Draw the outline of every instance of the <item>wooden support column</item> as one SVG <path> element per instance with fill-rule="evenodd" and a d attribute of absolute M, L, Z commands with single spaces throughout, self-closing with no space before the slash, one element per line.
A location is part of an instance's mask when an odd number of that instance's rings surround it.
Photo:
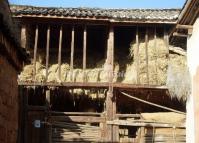
<path fill-rule="evenodd" d="M 46 50 L 46 82 L 48 79 L 48 73 L 49 59 L 49 50 L 50 36 L 50 26 L 48 26 L 47 33 L 47 37 Z"/>
<path fill-rule="evenodd" d="M 114 53 L 114 31 L 113 26 L 110 26 L 109 33 L 108 45 L 107 50 L 107 56 L 106 65 L 108 68 L 108 77 L 109 85 L 109 89 L 107 93 L 106 102 L 106 116 L 107 114 L 106 120 L 108 121 L 112 121 L 113 119 L 113 98 L 112 100 L 113 96 L 113 69 Z M 107 130 L 106 136 L 107 134 L 107 141 L 113 141 L 113 126 L 111 125 L 107 125 L 107 129 L 106 132 Z"/>
<path fill-rule="evenodd" d="M 158 67 L 157 55 L 158 57 L 157 52 L 157 30 L 155 26 L 154 33 L 154 47 L 156 56 L 155 59 L 155 64 L 156 72 L 155 70 L 156 74 L 156 85 L 158 85 L 158 69 L 157 65 Z"/>
<path fill-rule="evenodd" d="M 58 57 L 58 68 L 59 66 L 58 71 L 58 76 L 61 83 L 61 53 L 62 45 L 62 41 L 63 29 L 62 31 L 63 27 L 61 24 L 60 31 L 59 40 L 59 44 Z"/>
<path fill-rule="evenodd" d="M 139 30 L 137 26 L 136 31 L 136 57 L 135 55 L 136 61 L 136 65 L 137 79 L 137 84 L 140 84 L 139 71 Z"/>
<path fill-rule="evenodd" d="M 167 49 L 167 56 L 169 60 L 169 37 L 166 26 L 164 29 L 164 37 L 165 45 Z"/>
<path fill-rule="evenodd" d="M 74 59 L 74 43 L 75 35 L 74 26 L 72 26 L 71 39 L 71 52 L 70 65 L 70 81 L 74 80 L 73 79 L 73 73 Z"/>
<path fill-rule="evenodd" d="M 27 26 L 26 25 L 22 25 L 21 30 L 21 47 L 23 48 L 27 48 Z"/>
<path fill-rule="evenodd" d="M 35 82 L 36 80 L 36 61 L 37 55 L 38 41 L 38 25 L 36 25 L 35 36 L 34 50 L 34 57 L 33 61 L 34 67 L 33 76 Z"/>
<path fill-rule="evenodd" d="M 146 62 L 146 66 L 147 72 L 146 70 L 147 78 L 147 83 L 149 86 L 149 69 L 148 56 L 148 28 L 146 28 L 145 39 L 145 50 Z"/>
<path fill-rule="evenodd" d="M 87 48 L 86 50 L 87 46 L 87 30 L 85 25 L 84 29 L 83 38 L 83 80 L 85 83 L 86 79 L 86 70 L 85 72 L 86 68 L 86 56 Z"/>
<path fill-rule="evenodd" d="M 116 101 L 117 95 L 117 91 L 114 91 L 113 100 L 113 119 L 115 120 L 119 119 L 118 118 L 116 114 L 117 114 L 117 106 Z M 119 126 L 117 125 L 113 125 L 113 142 L 119 142 Z"/>
<path fill-rule="evenodd" d="M 46 105 L 49 110 L 51 102 L 50 97 L 50 90 L 46 90 Z"/>

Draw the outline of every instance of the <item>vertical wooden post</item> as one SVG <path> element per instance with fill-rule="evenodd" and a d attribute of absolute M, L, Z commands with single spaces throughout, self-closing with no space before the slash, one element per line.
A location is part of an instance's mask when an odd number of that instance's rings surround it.
<path fill-rule="evenodd" d="M 136 65 L 137 79 L 137 84 L 140 84 L 139 71 L 139 30 L 137 25 L 136 30 L 136 57 L 135 55 L 136 61 Z"/>
<path fill-rule="evenodd" d="M 116 99 L 117 97 L 117 91 L 114 91 L 113 100 L 113 119 L 115 120 L 119 119 L 116 117 L 117 109 Z M 119 126 L 117 125 L 113 125 L 113 142 L 119 142 Z"/>
<path fill-rule="evenodd" d="M 71 40 L 71 52 L 70 65 L 70 81 L 72 81 L 73 73 L 73 68 L 74 64 L 73 66 L 74 62 L 74 39 L 75 37 L 74 26 L 72 27 Z"/>
<path fill-rule="evenodd" d="M 155 57 L 155 61 L 156 75 L 156 84 L 158 84 L 158 68 L 157 70 L 158 66 L 157 68 L 158 63 L 157 58 L 157 30 L 155 26 L 154 33 L 154 44 L 156 59 Z"/>
<path fill-rule="evenodd" d="M 48 26 L 47 33 L 47 37 L 46 50 L 46 82 L 48 79 L 48 73 L 49 59 L 49 50 L 50 36 L 50 26 Z"/>
<path fill-rule="evenodd" d="M 167 56 L 169 60 L 169 37 L 166 27 L 164 29 L 164 37 L 165 45 L 167 49 L 167 53 L 168 55 Z"/>
<path fill-rule="evenodd" d="M 58 67 L 59 65 L 58 72 L 58 76 L 61 83 L 61 51 L 62 45 L 62 41 L 63 29 L 62 31 L 63 27 L 61 24 L 60 31 L 59 40 L 59 44 L 58 57 Z"/>
<path fill-rule="evenodd" d="M 46 105 L 49 109 L 51 103 L 50 98 L 50 90 L 46 90 Z"/>
<path fill-rule="evenodd" d="M 36 81 L 36 59 L 37 55 L 38 41 L 38 25 L 36 25 L 35 37 L 34 50 L 34 60 L 33 58 L 34 70 L 33 74 L 34 78 L 34 81 Z"/>
<path fill-rule="evenodd" d="M 146 28 L 145 39 L 145 50 L 146 62 L 147 76 L 147 84 L 149 84 L 149 69 L 148 56 L 148 28 Z"/>
<path fill-rule="evenodd" d="M 29 133 L 29 129 L 28 131 L 29 127 L 28 114 L 27 106 L 28 108 L 28 94 L 29 96 L 28 88 L 26 88 L 25 91 L 25 93 L 23 97 L 24 98 L 23 102 L 24 102 L 23 106 L 25 107 L 23 108 L 24 114 L 24 124 L 25 122 L 24 129 L 24 143 L 28 143 L 29 139 L 28 141 Z"/>
<path fill-rule="evenodd" d="M 27 42 L 27 29 L 26 25 L 23 24 L 21 28 L 21 47 L 26 48 Z"/>
<path fill-rule="evenodd" d="M 109 71 L 108 77 L 109 81 L 109 89 L 107 93 L 106 102 L 106 108 L 107 118 L 106 116 L 107 121 L 112 121 L 113 119 L 113 100 L 112 102 L 113 94 L 113 88 L 112 84 L 113 80 L 113 68 L 114 54 L 113 56 L 114 52 L 114 30 L 112 25 L 111 24 L 109 31 L 108 47 L 107 50 L 107 59 L 106 63 L 109 68 L 110 68 Z M 113 126 L 111 125 L 107 125 L 107 141 L 113 141 Z"/>
<path fill-rule="evenodd" d="M 87 48 L 86 50 L 87 46 L 86 48 L 87 44 L 87 30 L 85 25 L 84 29 L 83 38 L 83 79 L 84 83 L 86 80 L 86 76 L 85 72 L 86 68 L 86 54 Z"/>

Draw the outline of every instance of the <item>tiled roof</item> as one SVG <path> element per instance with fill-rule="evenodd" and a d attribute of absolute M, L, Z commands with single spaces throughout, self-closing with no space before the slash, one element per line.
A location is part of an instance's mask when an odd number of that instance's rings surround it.
<path fill-rule="evenodd" d="M 12 5 L 14 6 L 11 6 L 11 10 L 15 16 L 24 15 L 29 16 L 27 15 L 38 16 L 52 16 L 65 17 L 86 18 L 106 19 L 122 21 L 166 21 L 175 22 L 177 19 L 180 12 L 180 9 L 111 9 L 91 8 L 64 8 L 44 7 L 23 6 Z"/>

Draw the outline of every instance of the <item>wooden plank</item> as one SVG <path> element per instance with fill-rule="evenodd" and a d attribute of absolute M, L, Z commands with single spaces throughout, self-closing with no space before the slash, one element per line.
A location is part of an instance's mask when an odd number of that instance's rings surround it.
<path fill-rule="evenodd" d="M 59 45 L 58 56 L 58 64 L 59 68 L 58 69 L 58 76 L 61 83 L 61 56 L 62 42 L 63 28 L 62 24 L 61 26 L 60 29 L 59 41 Z"/>
<path fill-rule="evenodd" d="M 169 60 L 169 37 L 166 26 L 164 29 L 164 35 L 165 45 L 167 49 L 167 53 L 168 55 L 167 56 Z"/>
<path fill-rule="evenodd" d="M 38 25 L 36 25 L 35 36 L 34 50 L 34 57 L 33 62 L 34 68 L 33 75 L 34 81 L 36 81 L 35 77 L 36 79 L 36 59 L 37 55 L 38 41 Z"/>
<path fill-rule="evenodd" d="M 21 29 L 21 47 L 26 48 L 27 42 L 27 29 L 26 25 L 22 24 Z"/>
<path fill-rule="evenodd" d="M 137 80 L 137 84 L 140 84 L 139 69 L 139 30 L 137 26 L 136 31 L 136 51 L 135 55 L 136 61 L 136 66 Z"/>
<path fill-rule="evenodd" d="M 105 88 L 107 89 L 109 87 L 109 83 L 105 82 L 88 83 L 76 82 L 65 82 L 59 83 L 49 82 L 45 83 L 37 82 L 26 82 L 18 81 L 18 85 L 29 86 L 45 86 L 56 87 L 60 87 L 77 88 Z M 145 90 L 143 89 L 160 90 L 166 90 L 169 89 L 165 86 L 153 85 L 140 85 L 134 84 L 118 83 L 112 83 L 113 88 L 116 89 L 140 89 Z"/>
<path fill-rule="evenodd" d="M 117 91 L 114 91 L 113 100 L 113 119 L 116 120 L 119 118 L 116 116 L 117 110 L 117 102 L 116 104 L 117 99 L 116 101 L 117 95 Z M 113 136 L 113 140 L 111 141 L 115 142 L 119 142 L 119 126 L 117 125 L 113 125 L 113 134 L 112 132 Z"/>
<path fill-rule="evenodd" d="M 105 118 L 104 117 L 100 117 L 86 116 L 51 116 L 51 118 L 49 120 L 53 122 L 62 122 L 60 121 L 68 122 L 72 122 L 87 123 L 98 123 L 105 122 Z"/>
<path fill-rule="evenodd" d="M 107 124 L 116 125 L 130 126 L 139 127 L 156 127 L 169 128 L 173 128 L 175 126 L 177 128 L 185 128 L 185 125 L 183 124 L 179 125 L 175 125 L 166 123 L 150 123 L 146 122 L 148 123 L 142 122 L 134 122 L 122 120 L 116 120 L 114 121 L 107 121 Z"/>
<path fill-rule="evenodd" d="M 71 53 L 70 66 L 70 81 L 73 81 L 73 73 L 74 59 L 74 43 L 75 35 L 74 26 L 72 27 L 71 40 Z"/>
<path fill-rule="evenodd" d="M 50 42 L 50 26 L 48 26 L 47 33 L 47 37 L 46 50 L 46 82 L 48 79 L 48 73 L 49 59 L 49 48 L 50 44 L 49 46 Z"/>
<path fill-rule="evenodd" d="M 176 27 L 178 29 L 193 29 L 193 25 L 185 25 L 177 24 Z"/>
<path fill-rule="evenodd" d="M 87 46 L 87 30 L 85 25 L 84 29 L 83 38 L 83 79 L 84 83 L 86 80 L 86 76 L 85 72 L 86 68 L 86 57 L 87 53 L 86 55 L 87 49 L 86 50 Z"/>
<path fill-rule="evenodd" d="M 46 90 L 46 108 L 50 108 L 51 103 L 50 94 L 50 90 Z"/>
<path fill-rule="evenodd" d="M 157 30 L 155 26 L 154 31 L 154 47 L 156 56 L 155 60 L 155 64 L 156 72 L 155 70 L 156 74 L 156 84 L 158 84 L 158 69 L 157 65 L 158 67 L 157 55 L 158 57 L 157 52 Z"/>
<path fill-rule="evenodd" d="M 188 35 L 176 32 L 175 33 L 174 31 L 173 36 L 180 37 L 182 37 L 187 38 L 188 36 Z"/>
<path fill-rule="evenodd" d="M 116 117 L 119 118 L 141 118 L 141 115 L 139 114 L 116 114 Z"/>
<path fill-rule="evenodd" d="M 147 72 L 146 70 L 147 78 L 147 83 L 149 86 L 149 66 L 148 53 L 148 28 L 146 28 L 145 39 L 145 50 L 146 62 L 146 66 Z"/>
<path fill-rule="evenodd" d="M 50 111 L 49 114 L 50 114 L 54 115 L 52 114 L 57 115 L 76 115 L 89 116 L 100 116 L 105 113 L 101 113 L 87 112 L 60 112 L 54 111 Z"/>

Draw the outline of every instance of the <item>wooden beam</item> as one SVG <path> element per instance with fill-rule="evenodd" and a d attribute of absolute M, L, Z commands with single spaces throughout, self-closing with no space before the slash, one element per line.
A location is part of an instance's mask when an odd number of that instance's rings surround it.
<path fill-rule="evenodd" d="M 47 108 L 50 108 L 51 104 L 50 94 L 50 90 L 46 90 L 46 104 Z"/>
<path fill-rule="evenodd" d="M 26 47 L 27 43 L 27 35 L 28 37 L 27 33 L 27 29 L 26 25 L 22 24 L 21 29 L 21 47 L 26 48 L 28 47 Z"/>
<path fill-rule="evenodd" d="M 34 50 L 34 56 L 33 63 L 34 67 L 33 76 L 35 82 L 36 80 L 36 61 L 37 55 L 38 41 L 38 25 L 36 25 L 35 36 Z"/>
<path fill-rule="evenodd" d="M 59 41 L 59 45 L 58 58 L 58 67 L 59 65 L 58 72 L 58 76 L 61 83 L 61 56 L 62 42 L 63 28 L 63 27 L 61 24 L 60 30 Z"/>
<path fill-rule="evenodd" d="M 137 84 L 140 84 L 139 71 L 139 30 L 137 26 L 136 31 L 136 54 L 135 52 L 136 56 L 135 54 L 136 62 L 136 66 L 137 80 Z"/>
<path fill-rule="evenodd" d="M 59 83 L 49 82 L 45 83 L 37 82 L 22 82 L 18 81 L 18 85 L 29 86 L 42 86 L 59 87 L 76 88 L 94 88 L 108 89 L 109 87 L 109 83 L 105 82 L 86 83 L 78 82 L 65 82 Z M 166 90 L 169 89 L 165 86 L 153 85 L 140 85 L 134 84 L 118 83 L 112 83 L 113 88 L 116 89 L 138 89 L 143 90 L 147 89 L 154 90 Z"/>
<path fill-rule="evenodd" d="M 116 104 L 117 98 L 116 100 L 117 96 L 117 92 L 115 89 L 113 97 L 113 120 L 117 120 L 119 118 L 116 116 L 117 110 L 117 102 Z M 112 132 L 113 136 L 113 140 L 111 141 L 115 142 L 119 142 L 119 126 L 117 125 L 113 125 L 113 134 Z"/>
<path fill-rule="evenodd" d="M 61 121 L 68 122 L 72 122 L 87 123 L 98 123 L 105 122 L 105 118 L 104 117 L 100 117 L 86 116 L 51 116 L 50 121 L 55 122 L 63 122 Z"/>
<path fill-rule="evenodd" d="M 49 46 L 50 42 L 50 26 L 48 26 L 47 33 L 47 37 L 46 50 L 46 82 L 48 79 L 48 73 L 49 59 L 49 48 L 50 44 Z"/>
<path fill-rule="evenodd" d="M 167 49 L 167 56 L 169 60 L 169 35 L 168 34 L 166 26 L 164 29 L 164 35 L 165 45 Z"/>
<path fill-rule="evenodd" d="M 178 29 L 188 29 L 186 30 L 190 29 L 193 29 L 193 26 L 191 25 L 185 25 L 177 24 L 176 27 Z"/>
<path fill-rule="evenodd" d="M 88 116 L 100 116 L 104 113 L 87 112 L 63 112 L 52 111 L 48 112 L 49 114 L 54 115 L 75 115 Z"/>
<path fill-rule="evenodd" d="M 147 83 L 149 86 L 149 66 L 148 53 L 148 28 L 146 28 L 145 39 L 145 50 L 146 62 L 147 76 Z"/>
<path fill-rule="evenodd" d="M 87 30 L 85 25 L 83 35 L 83 80 L 85 83 L 86 79 L 86 72 L 85 74 L 86 70 L 85 72 L 86 68 L 86 56 L 87 48 L 86 50 L 87 46 Z"/>
<path fill-rule="evenodd" d="M 74 59 L 74 43 L 75 35 L 74 26 L 72 26 L 71 39 L 71 52 L 70 65 L 70 81 L 74 80 L 73 79 L 73 73 Z"/>
<path fill-rule="evenodd" d="M 175 33 L 174 31 L 173 36 L 180 37 L 182 37 L 187 38 L 188 36 L 188 35 L 176 32 Z"/>

